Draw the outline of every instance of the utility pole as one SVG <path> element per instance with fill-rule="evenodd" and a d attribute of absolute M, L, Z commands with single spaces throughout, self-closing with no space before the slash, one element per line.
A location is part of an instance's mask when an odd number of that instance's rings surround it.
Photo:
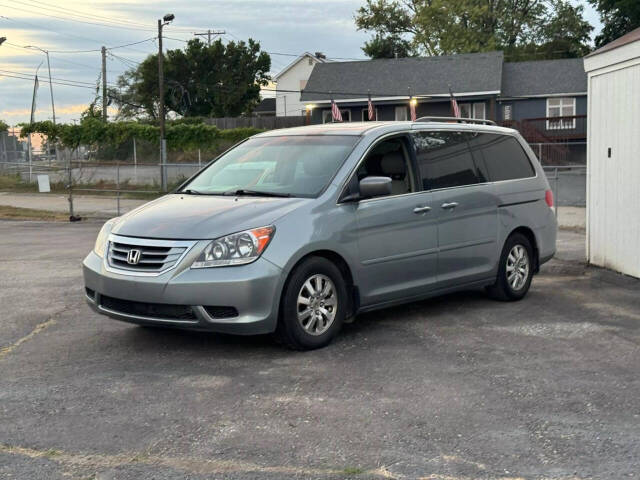
<path fill-rule="evenodd" d="M 56 124 L 56 120 L 55 109 L 53 92 L 52 85 L 51 71 L 50 66 L 49 53 L 46 49 L 45 51 L 47 59 L 47 63 L 49 79 L 50 92 L 52 109 L 52 116 L 54 127 Z"/>
<path fill-rule="evenodd" d="M 51 99 L 52 115 L 53 125 L 56 126 L 56 120 L 54 98 L 52 84 L 51 72 L 50 65 L 49 51 L 36 46 L 29 45 L 24 48 L 36 49 L 46 54 L 47 62 L 49 80 L 50 94 Z M 57 142 L 54 147 L 55 151 L 56 161 L 58 161 L 58 153 Z"/>
<path fill-rule="evenodd" d="M 103 89 L 102 96 L 102 117 L 105 124 L 108 120 L 107 109 L 107 80 L 106 73 L 107 75 L 106 66 L 106 47 L 102 46 L 101 50 L 102 58 L 102 91 Z"/>
<path fill-rule="evenodd" d="M 38 50 L 46 55 L 47 61 L 48 72 L 49 80 L 50 91 L 52 110 L 52 115 L 53 123 L 55 126 L 56 122 L 55 109 L 53 91 L 52 86 L 52 82 L 50 65 L 49 52 L 46 50 L 36 46 L 30 45 L 23 47 L 29 49 L 34 49 Z"/>
<path fill-rule="evenodd" d="M 197 33 L 199 32 L 194 33 L 195 36 L 207 36 L 208 42 L 208 46 L 211 46 L 212 36 L 218 35 L 222 35 L 226 33 L 226 31 L 222 30 L 212 30 L 210 29 L 206 31 L 208 32 Z"/>
<path fill-rule="evenodd" d="M 164 193 L 167 189 L 166 154 L 165 121 L 164 85 L 163 57 L 162 36 L 162 30 L 163 26 L 171 22 L 175 17 L 173 14 L 166 14 L 163 18 L 158 20 L 158 44 L 159 48 L 158 57 L 159 98 L 160 142 L 161 179 L 161 187 Z"/>

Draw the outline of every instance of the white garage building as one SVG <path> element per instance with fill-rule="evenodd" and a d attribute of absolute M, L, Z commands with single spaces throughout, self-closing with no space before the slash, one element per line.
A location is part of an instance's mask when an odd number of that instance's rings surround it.
<path fill-rule="evenodd" d="M 637 29 L 585 57 L 584 64 L 588 77 L 588 138 L 587 161 L 588 165 L 587 196 L 587 256 L 590 263 L 640 278 L 640 29 Z"/>

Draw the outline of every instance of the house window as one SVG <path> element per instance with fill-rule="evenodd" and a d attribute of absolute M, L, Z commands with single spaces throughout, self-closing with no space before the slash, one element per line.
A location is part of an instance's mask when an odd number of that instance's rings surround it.
<path fill-rule="evenodd" d="M 351 122 L 351 110 L 349 109 L 340 109 L 341 115 L 344 123 L 345 122 Z M 331 123 L 332 121 L 332 113 L 330 109 L 328 110 L 323 110 L 323 123 Z"/>
<path fill-rule="evenodd" d="M 462 118 L 466 118 L 485 119 L 486 117 L 485 106 L 485 102 L 479 102 L 475 103 L 463 103 L 459 104 L 460 112 Z"/>
<path fill-rule="evenodd" d="M 507 121 L 512 120 L 512 105 L 504 105 L 503 108 L 503 120 Z"/>
<path fill-rule="evenodd" d="M 408 117 L 407 108 L 406 106 L 396 106 L 395 109 L 395 120 L 398 121 L 407 121 Z"/>
<path fill-rule="evenodd" d="M 485 102 L 480 102 L 482 103 L 474 103 L 473 106 L 473 118 L 480 119 L 486 119 Z"/>
<path fill-rule="evenodd" d="M 576 118 L 565 118 L 568 117 L 575 117 L 576 113 L 576 99 L 573 97 L 561 97 L 557 98 L 547 98 L 547 130 L 570 129 L 576 129 Z M 553 120 L 554 117 L 561 117 L 557 120 Z"/>
<path fill-rule="evenodd" d="M 361 112 L 361 121 L 366 122 L 366 121 L 370 121 L 369 118 L 368 112 L 368 108 L 363 108 Z M 374 120 L 378 120 L 378 109 L 376 108 L 374 108 Z"/>
<path fill-rule="evenodd" d="M 460 114 L 461 118 L 472 118 L 472 108 L 471 104 L 467 103 L 461 103 L 463 104 L 459 104 Z"/>

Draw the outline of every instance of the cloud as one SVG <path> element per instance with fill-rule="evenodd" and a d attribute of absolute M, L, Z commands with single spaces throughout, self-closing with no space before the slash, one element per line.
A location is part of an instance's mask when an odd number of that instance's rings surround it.
<path fill-rule="evenodd" d="M 12 20 L 0 19 L 0 27 L 9 41 L 0 47 L 0 69 L 22 72 L 32 75 L 40 62 L 46 58 L 40 52 L 21 49 L 14 46 L 32 44 L 51 50 L 50 58 L 53 77 L 95 84 L 100 73 L 101 61 L 100 51 L 61 54 L 60 50 L 99 50 L 102 45 L 109 47 L 135 42 L 155 36 L 157 19 L 164 13 L 175 13 L 175 21 L 165 28 L 165 36 L 186 40 L 193 38 L 193 32 L 216 28 L 225 30 L 224 41 L 252 38 L 260 42 L 262 49 L 271 52 L 298 54 L 308 51 L 322 51 L 330 57 L 364 58 L 360 48 L 368 35 L 356 30 L 353 19 L 354 13 L 363 4 L 362 0 L 193 0 L 178 3 L 168 0 L 156 0 L 151 7 L 147 0 L 100 0 L 89 3 L 78 0 L 44 0 L 53 10 L 21 7 L 13 4 L 2 9 L 2 15 Z M 0 75 L 0 114 L 16 122 L 27 121 L 29 117 L 33 85 L 33 81 L 8 78 Z M 80 117 L 76 105 L 84 106 L 93 100 L 94 92 L 90 89 L 64 86 L 53 84 L 57 118 L 64 122 Z M 136 23 L 135 29 L 124 29 L 80 23 L 52 17 L 48 15 L 66 17 L 65 12 L 69 15 L 90 15 L 100 24 L 107 19 Z M 157 50 L 157 42 L 149 42 L 115 50 L 113 54 L 138 62 Z M 41 82 L 38 97 L 38 115 L 50 118 L 49 84 Z M 107 79 L 113 83 L 128 67 L 115 57 L 107 57 Z M 285 67 L 293 57 L 272 55 L 272 70 L 276 72 Z M 184 42 L 165 37 L 165 49 L 184 48 Z M 40 69 L 40 79 L 46 74 L 46 62 Z"/>
<path fill-rule="evenodd" d="M 88 108 L 88 104 L 76 104 L 72 105 L 56 106 L 56 115 L 60 114 L 63 115 L 78 115 Z M 19 109 L 7 110 L 0 110 L 0 117 L 19 117 L 30 116 L 31 110 L 26 108 L 17 108 Z M 36 108 L 36 117 L 41 117 L 51 115 L 51 110 L 43 108 Z"/>

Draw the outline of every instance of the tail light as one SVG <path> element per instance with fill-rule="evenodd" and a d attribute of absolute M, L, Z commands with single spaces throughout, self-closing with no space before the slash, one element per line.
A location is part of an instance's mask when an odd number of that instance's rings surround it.
<path fill-rule="evenodd" d="M 547 204 L 550 208 L 553 208 L 554 206 L 554 199 L 552 190 L 546 190 L 545 195 L 545 200 Z"/>

